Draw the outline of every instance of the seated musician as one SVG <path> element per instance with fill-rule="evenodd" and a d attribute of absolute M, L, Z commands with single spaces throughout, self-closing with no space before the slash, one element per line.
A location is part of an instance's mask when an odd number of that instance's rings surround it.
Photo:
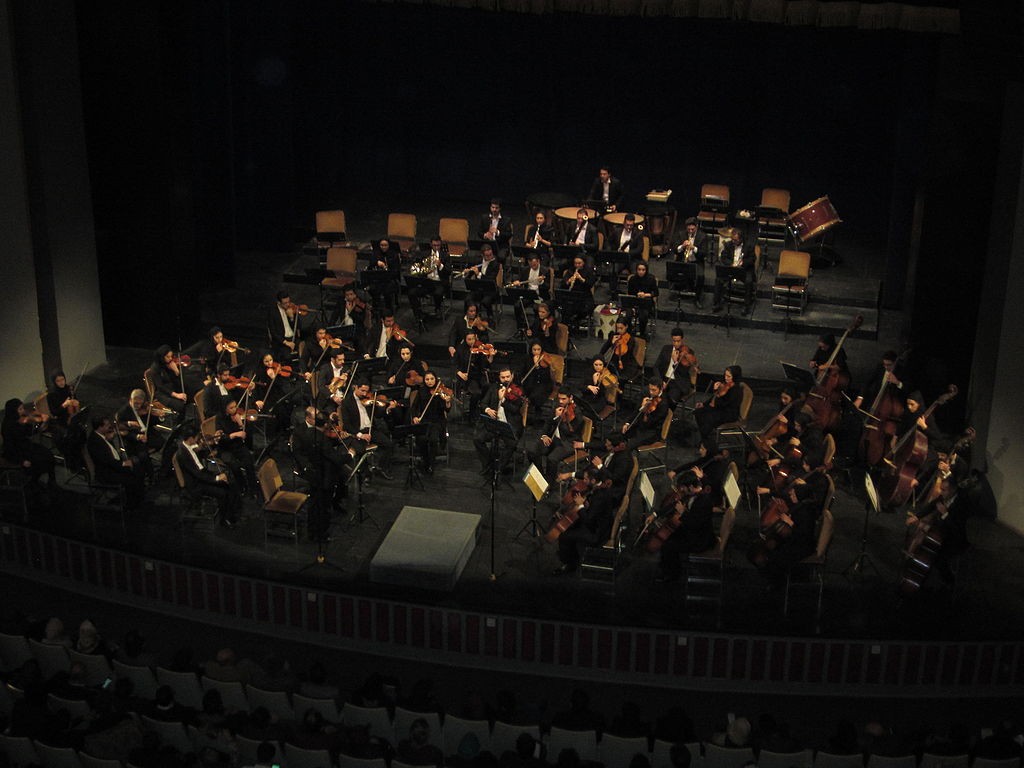
<path fill-rule="evenodd" d="M 316 372 L 329 361 L 330 357 L 337 351 L 347 352 L 355 354 L 355 344 L 330 335 L 324 325 L 320 325 L 315 331 L 313 337 L 306 343 L 305 356 L 301 362 L 301 370 L 305 373 L 312 373 Z"/>
<path fill-rule="evenodd" d="M 595 440 L 585 444 L 581 442 L 574 443 L 575 448 L 588 450 L 590 458 L 585 466 L 604 471 L 611 483 L 610 488 L 616 504 L 623 498 L 632 470 L 635 452 L 630 448 L 623 434 L 611 433 L 603 440 Z M 578 469 L 575 473 L 566 471 L 561 472 L 556 478 L 560 481 L 564 481 L 572 477 L 580 478 L 580 474 Z"/>
<path fill-rule="evenodd" d="M 778 535 L 772 528 L 763 533 L 764 544 L 756 542 L 748 555 L 773 587 L 778 588 L 784 585 L 787 572 L 791 567 L 815 552 L 817 541 L 817 525 L 823 510 L 823 502 L 813 485 L 802 482 L 797 482 L 785 491 L 783 497 L 788 508 L 782 522 L 790 530 L 784 535 Z"/>
<path fill-rule="evenodd" d="M 600 204 L 606 212 L 616 212 L 621 205 L 624 193 L 624 189 L 621 181 L 612 175 L 609 166 L 600 166 L 598 177 L 594 179 L 587 200 L 595 204 Z"/>
<path fill-rule="evenodd" d="M 474 445 L 481 464 L 481 473 L 486 475 L 493 471 L 505 471 L 509 466 L 517 441 L 523 430 L 521 411 L 526 400 L 521 388 L 514 383 L 514 376 L 508 365 L 502 365 L 498 370 L 498 380 L 491 383 L 480 401 L 483 416 L 508 424 L 511 428 L 512 436 L 500 435 L 493 446 L 494 436 L 478 423 L 475 428 Z"/>
<path fill-rule="evenodd" d="M 231 379 L 231 367 L 225 364 L 221 364 L 216 372 L 216 376 L 204 388 L 202 397 L 204 417 L 214 416 L 224 411 L 224 406 L 227 400 L 237 400 L 241 390 L 237 389 L 228 389 L 227 385 Z"/>
<path fill-rule="evenodd" d="M 371 323 L 370 299 L 366 293 L 352 285 L 348 285 L 343 292 L 343 300 L 338 304 L 332 323 L 341 327 L 340 334 L 342 338 L 356 347 L 356 351 L 360 350 L 365 334 Z"/>
<path fill-rule="evenodd" d="M 622 225 L 614 227 L 609 240 L 615 251 L 630 254 L 631 260 L 640 258 L 643 251 L 643 236 L 641 231 L 636 227 L 634 214 L 628 213 L 624 217 Z"/>
<path fill-rule="evenodd" d="M 368 336 L 368 342 L 364 355 L 365 359 L 384 357 L 391 359 L 398 357 L 398 351 L 401 345 L 407 342 L 405 331 L 398 326 L 395 321 L 394 313 L 390 311 L 385 311 L 379 324 L 375 326 Z"/>
<path fill-rule="evenodd" d="M 665 386 L 664 395 L 672 409 L 693 393 L 697 370 L 697 358 L 694 352 L 684 343 L 684 330 L 676 326 L 671 332 L 671 343 L 663 346 L 655 363 L 655 373 L 660 376 Z"/>
<path fill-rule="evenodd" d="M 460 397 L 469 397 L 467 413 L 472 419 L 476 415 L 481 396 L 486 385 L 489 368 L 494 358 L 493 351 L 483 352 L 481 348 L 487 349 L 479 340 L 475 332 L 467 331 L 463 341 L 456 350 L 453 360 L 456 379 L 456 391 Z"/>
<path fill-rule="evenodd" d="M 631 449 L 654 443 L 660 440 L 663 423 L 670 412 L 668 404 L 662 394 L 662 381 L 658 378 L 652 378 L 647 383 L 648 392 L 642 401 L 638 413 L 632 422 L 623 425 L 622 431 Z"/>
<path fill-rule="evenodd" d="M 549 224 L 543 211 L 536 211 L 534 218 L 534 223 L 527 228 L 525 245 L 537 251 L 539 263 L 546 261 L 550 254 L 550 250 L 554 242 L 555 236 L 554 227 Z"/>
<path fill-rule="evenodd" d="M 742 232 L 737 228 L 732 228 L 730 240 L 725 244 L 716 263 L 721 266 L 727 267 L 742 268 L 745 293 L 743 315 L 748 315 L 753 307 L 755 280 L 756 282 L 755 269 L 756 260 L 753 248 L 743 241 Z M 712 312 L 718 312 L 722 310 L 723 297 L 728 287 L 729 279 L 724 277 L 720 278 L 716 274 Z"/>
<path fill-rule="evenodd" d="M 559 288 L 572 292 L 574 301 L 564 300 L 559 307 L 563 317 L 572 322 L 580 322 L 592 312 L 594 307 L 593 289 L 597 281 L 595 270 L 587 264 L 586 259 L 582 254 L 574 257 L 572 266 L 566 269 L 563 273 Z"/>
<path fill-rule="evenodd" d="M 557 404 L 552 418 L 545 421 L 540 435 L 527 454 L 528 460 L 539 468 L 545 476 L 550 477 L 552 472 L 557 470 L 559 463 L 575 455 L 577 447 L 583 448 L 583 443 L 579 441 L 583 425 L 582 418 L 576 412 L 572 395 L 566 392 L 560 392 L 557 397 Z"/>
<path fill-rule="evenodd" d="M 558 348 L 558 323 L 552 312 L 550 305 L 546 303 L 537 304 L 536 318 L 527 330 L 525 335 L 530 339 L 539 341 L 544 352 L 551 354 L 561 354 Z"/>
<path fill-rule="evenodd" d="M 415 372 L 420 378 L 426 371 L 428 366 L 415 355 L 413 347 L 408 344 L 401 344 L 398 348 L 398 355 L 390 360 L 385 374 L 388 386 L 400 386 L 407 383 L 409 372 Z"/>
<path fill-rule="evenodd" d="M 619 391 L 618 378 L 606 365 L 605 360 L 600 356 L 595 356 L 592 360 L 592 371 L 584 380 L 581 388 L 577 395 L 577 400 L 583 404 L 586 411 L 595 418 L 600 419 L 603 412 L 613 410 Z"/>
<path fill-rule="evenodd" d="M 654 302 L 659 294 L 658 282 L 649 272 L 647 262 L 639 261 L 635 267 L 635 273 L 628 278 L 626 291 L 629 295 L 646 300 L 639 303 L 636 308 L 636 315 L 637 329 L 640 336 L 646 337 L 648 320 L 655 309 Z"/>
<path fill-rule="evenodd" d="M 520 269 L 519 278 L 509 283 L 508 287 L 527 289 L 536 292 L 538 296 L 546 298 L 549 294 L 550 286 L 549 274 L 550 270 L 542 266 L 540 255 L 530 255 L 524 268 Z"/>
<path fill-rule="evenodd" d="M 423 376 L 422 382 L 410 392 L 407 413 L 408 423 L 413 424 L 423 423 L 428 425 L 427 433 L 416 436 L 416 446 L 421 458 L 423 471 L 429 475 L 433 474 L 433 462 L 438 450 L 441 437 L 446 434 L 447 416 L 453 402 L 453 394 L 450 389 L 440 386 L 436 374 L 432 371 L 427 371 Z"/>
<path fill-rule="evenodd" d="M 218 370 L 222 363 L 231 366 L 233 353 L 239 360 L 238 353 L 250 353 L 250 349 L 240 346 L 238 342 L 226 339 L 221 327 L 215 326 L 209 330 L 207 338 L 201 342 L 197 349 L 196 354 L 205 365 L 207 371 L 212 374 Z"/>
<path fill-rule="evenodd" d="M 373 256 L 368 270 L 388 276 L 380 282 L 374 282 L 369 285 L 368 291 L 373 299 L 375 308 L 383 312 L 394 313 L 396 309 L 397 300 L 400 289 L 401 271 L 401 253 L 398 247 L 392 247 L 392 243 L 386 238 L 382 238 L 373 245 Z"/>
<path fill-rule="evenodd" d="M 687 281 L 681 286 L 684 290 L 689 289 L 695 293 L 694 303 L 697 308 L 701 308 L 705 279 L 705 263 L 709 258 L 713 261 L 711 241 L 709 237 L 699 229 L 698 222 L 695 217 L 689 217 L 685 223 L 685 231 L 682 241 L 674 249 L 675 261 L 687 264 L 693 265 L 692 274 L 687 274 Z"/>
<path fill-rule="evenodd" d="M 31 402 L 25 403 L 14 397 L 5 403 L 4 416 L 2 427 L 2 455 L 8 462 L 21 466 L 26 472 L 33 483 L 38 483 L 42 487 L 55 488 L 56 478 L 54 472 L 55 462 L 52 453 L 43 446 L 31 439 L 36 429 L 44 424 L 44 417 L 36 412 Z M 44 476 L 48 479 L 45 485 L 40 482 Z"/>
<path fill-rule="evenodd" d="M 415 273 L 430 280 L 429 285 L 418 285 L 409 290 L 408 297 L 410 305 L 417 320 L 422 320 L 422 300 L 428 296 L 432 297 L 435 317 L 440 318 L 442 314 L 442 306 L 444 295 L 451 281 L 451 269 L 448 249 L 439 236 L 431 237 L 429 251 L 418 260 Z"/>
<path fill-rule="evenodd" d="M 742 400 L 742 391 L 739 385 L 742 380 L 742 370 L 740 366 L 734 365 L 726 368 L 721 382 L 715 382 L 713 386 L 713 394 L 708 400 L 696 403 L 694 415 L 702 443 L 710 453 L 716 452 L 715 431 L 719 425 L 736 421 L 739 417 Z"/>
<path fill-rule="evenodd" d="M 222 527 L 232 528 L 236 525 L 242 509 L 242 497 L 238 486 L 230 474 L 218 466 L 212 467 L 200 456 L 199 428 L 189 422 L 183 429 L 181 443 L 176 454 L 177 461 L 183 475 L 187 491 L 197 496 L 207 496 L 216 499 Z"/>
<path fill-rule="evenodd" d="M 703 552 L 715 546 L 716 538 L 713 526 L 713 518 L 715 503 L 713 494 L 704 492 L 703 482 L 694 471 L 686 471 L 676 476 L 673 481 L 673 487 L 662 501 L 657 511 L 646 518 L 645 524 L 650 532 L 655 523 L 676 527 L 664 541 L 659 551 L 659 561 L 654 581 L 661 583 L 677 581 L 682 573 L 682 558 L 690 553 Z"/>
<path fill-rule="evenodd" d="M 589 219 L 587 209 L 581 208 L 577 211 L 575 227 L 570 231 L 566 244 L 579 246 L 588 252 L 596 251 L 598 246 L 598 239 L 597 228 Z"/>
<path fill-rule="evenodd" d="M 151 415 L 150 406 L 143 389 L 133 389 L 130 394 L 128 401 L 116 414 L 118 425 L 127 430 L 124 440 L 125 447 L 130 456 L 139 458 L 139 463 L 147 476 L 152 473 L 151 464 L 148 458 L 149 454 L 158 450 L 166 444 L 164 438 L 157 429 L 158 419 Z"/>
<path fill-rule="evenodd" d="M 250 400 L 261 413 L 275 417 L 278 427 L 285 430 L 288 426 L 298 391 L 290 367 L 277 362 L 270 352 L 263 354 L 252 378 L 252 385 Z"/>
<path fill-rule="evenodd" d="M 466 306 L 464 317 L 459 319 L 454 322 L 448 336 L 448 350 L 451 357 L 455 356 L 457 347 L 463 342 L 466 333 L 471 330 L 475 333 L 478 340 L 483 343 L 488 343 L 490 326 L 488 322 L 480 317 L 478 305 L 471 303 Z"/>
<path fill-rule="evenodd" d="M 951 562 L 970 547 L 966 525 L 971 513 L 970 505 L 965 493 L 961 491 L 954 477 L 938 475 L 932 488 L 925 489 L 924 502 L 917 513 L 909 513 L 906 520 L 908 528 L 905 553 L 909 557 L 913 557 L 922 545 L 925 535 L 930 533 L 940 544 L 932 565 L 946 584 L 951 585 L 956 581 Z"/>
<path fill-rule="evenodd" d="M 356 441 L 350 445 L 360 454 L 371 444 L 376 445 L 379 460 L 378 470 L 388 478 L 385 468 L 389 465 L 393 446 L 393 442 L 386 426 L 388 409 L 393 407 L 390 402 L 386 403 L 378 397 L 372 394 L 369 381 L 362 379 L 355 382 L 341 405 L 341 423 L 345 431 L 353 435 Z"/>
<path fill-rule="evenodd" d="M 119 485 L 124 488 L 126 509 L 130 511 L 138 510 L 144 499 L 145 477 L 146 467 L 149 463 L 148 456 L 131 456 L 123 446 L 123 437 L 119 437 L 113 420 L 105 415 L 93 419 L 93 429 L 87 441 L 87 448 L 95 469 L 95 482 L 102 484 Z"/>
<path fill-rule="evenodd" d="M 890 387 L 896 390 L 909 390 L 909 386 L 904 380 L 906 376 L 905 367 L 899 359 L 899 354 L 893 350 L 887 350 L 883 355 L 881 361 L 873 372 L 861 394 L 854 399 L 854 407 L 869 410 L 883 388 Z"/>
<path fill-rule="evenodd" d="M 578 514 L 578 519 L 559 536 L 557 553 L 560 564 L 553 572 L 556 576 L 573 572 L 579 567 L 585 547 L 602 544 L 609 539 L 618 503 L 613 494 L 607 473 L 588 465 L 581 473 L 580 487 L 573 491 L 567 505 L 563 505 L 560 513 Z"/>
<path fill-rule="evenodd" d="M 179 421 L 184 418 L 189 399 L 200 389 L 191 373 L 187 373 L 184 366 L 179 363 L 173 350 L 168 345 L 161 345 L 154 354 L 154 360 L 149 369 L 151 379 L 155 388 L 155 397 L 176 413 Z"/>
<path fill-rule="evenodd" d="M 292 453 L 301 476 L 312 487 L 324 493 L 336 511 L 341 511 L 345 488 L 350 473 L 345 469 L 353 464 L 356 450 L 348 445 L 349 439 L 340 439 L 347 433 L 335 432 L 336 436 L 328 436 L 323 428 L 327 425 L 317 418 L 323 414 L 312 406 L 308 406 L 304 409 L 302 421 L 292 429 Z"/>
<path fill-rule="evenodd" d="M 70 469 L 81 469 L 81 451 L 85 446 L 87 437 L 82 416 L 85 409 L 77 398 L 77 394 L 69 384 L 63 371 L 56 370 L 51 373 L 50 382 L 51 386 L 47 392 L 46 400 L 50 415 L 46 427 L 53 435 L 55 445 L 64 458 L 66 466 Z"/>
<path fill-rule="evenodd" d="M 223 401 L 223 408 L 216 412 L 216 430 L 221 435 L 217 444 L 219 456 L 227 465 L 243 494 L 257 493 L 257 476 L 252 448 L 252 438 L 244 412 L 233 398 Z"/>
<path fill-rule="evenodd" d="M 485 281 L 494 285 L 494 290 L 489 287 L 472 289 L 467 295 L 465 304 L 467 311 L 470 304 L 475 304 L 481 308 L 488 321 L 493 323 L 493 304 L 497 297 L 497 286 L 498 272 L 501 265 L 497 260 L 494 248 L 490 243 L 484 243 L 481 247 L 481 262 L 468 268 L 463 272 L 466 279 Z"/>
<path fill-rule="evenodd" d="M 282 290 L 277 293 L 275 306 L 270 309 L 267 316 L 267 328 L 271 343 L 271 352 L 283 359 L 289 359 L 298 354 L 299 344 L 302 338 L 301 317 L 290 297 L 290 293 L 286 290 Z"/>
<path fill-rule="evenodd" d="M 554 376 L 549 355 L 543 351 L 540 341 L 533 341 L 530 346 L 530 353 L 523 363 L 518 376 L 522 387 L 530 403 L 530 416 L 539 417 L 544 405 L 548 400 L 554 387 Z"/>
<path fill-rule="evenodd" d="M 319 370 L 317 378 L 318 388 L 316 403 L 319 409 L 333 412 L 340 406 L 351 372 L 350 367 L 346 365 L 346 354 L 343 349 L 333 351 L 328 361 Z"/>
<path fill-rule="evenodd" d="M 725 486 L 729 473 L 729 468 L 732 458 L 728 449 L 721 449 L 711 457 L 707 456 L 706 450 L 701 450 L 696 458 L 681 464 L 667 471 L 667 475 L 670 480 L 689 471 L 694 473 L 710 491 L 714 496 L 716 504 L 724 503 Z"/>
<path fill-rule="evenodd" d="M 478 232 L 479 239 L 487 241 L 492 244 L 496 250 L 503 251 L 507 249 L 513 235 L 513 225 L 510 219 L 503 214 L 501 208 L 501 200 L 492 198 L 489 205 L 489 213 L 481 217 Z"/>
<path fill-rule="evenodd" d="M 615 322 L 615 331 L 601 347 L 599 354 L 608 360 L 608 366 L 620 380 L 633 381 L 640 372 L 640 366 L 636 358 L 636 340 L 628 331 L 629 326 L 626 320 L 621 318 Z"/>

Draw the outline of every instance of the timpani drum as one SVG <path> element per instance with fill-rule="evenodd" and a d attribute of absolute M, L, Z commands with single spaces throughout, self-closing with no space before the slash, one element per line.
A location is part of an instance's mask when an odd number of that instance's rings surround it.
<path fill-rule="evenodd" d="M 828 196 L 824 196 L 802 207 L 790 215 L 790 226 L 796 239 L 800 243 L 804 243 L 817 237 L 842 221 L 838 215 Z"/>

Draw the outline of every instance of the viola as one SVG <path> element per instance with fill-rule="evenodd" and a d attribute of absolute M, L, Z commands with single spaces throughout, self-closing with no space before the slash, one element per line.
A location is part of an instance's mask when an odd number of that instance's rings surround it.
<path fill-rule="evenodd" d="M 658 396 L 650 399 L 648 403 L 645 407 L 644 412 L 649 415 L 654 413 L 660 405 L 662 401 L 662 396 Z"/>
<path fill-rule="evenodd" d="M 524 396 L 523 391 L 517 384 L 513 383 L 507 386 L 504 396 L 504 399 L 512 403 L 521 401 Z"/>
<path fill-rule="evenodd" d="M 336 393 L 339 389 L 347 384 L 349 377 L 347 371 L 338 376 L 333 378 L 327 386 L 328 391 L 332 394 Z"/>

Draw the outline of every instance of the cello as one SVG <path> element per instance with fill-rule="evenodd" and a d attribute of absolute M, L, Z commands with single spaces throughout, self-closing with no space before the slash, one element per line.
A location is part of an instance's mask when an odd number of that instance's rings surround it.
<path fill-rule="evenodd" d="M 586 497 L 591 489 L 590 479 L 585 477 L 572 484 L 563 497 L 550 529 L 545 533 L 545 539 L 551 543 L 557 542 L 561 535 L 567 530 L 579 519 L 581 510 L 587 504 Z M 584 500 L 582 506 L 574 500 L 577 495 L 581 496 Z"/>
<path fill-rule="evenodd" d="M 827 432 L 833 432 L 838 428 L 841 418 L 840 408 L 842 401 L 842 392 L 850 383 L 849 374 L 839 369 L 835 362 L 837 356 L 849 334 L 860 327 L 863 322 L 863 316 L 858 314 L 839 340 L 825 364 L 819 367 L 815 382 L 806 399 L 806 405 L 813 417 L 813 423 Z"/>

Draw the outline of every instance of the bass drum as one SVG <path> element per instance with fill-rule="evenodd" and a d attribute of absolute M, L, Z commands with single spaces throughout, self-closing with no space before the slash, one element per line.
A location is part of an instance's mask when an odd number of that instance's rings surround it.
<path fill-rule="evenodd" d="M 790 226 L 797 242 L 802 244 L 814 239 L 842 221 L 838 215 L 828 196 L 824 196 L 802 207 L 790 215 Z"/>

